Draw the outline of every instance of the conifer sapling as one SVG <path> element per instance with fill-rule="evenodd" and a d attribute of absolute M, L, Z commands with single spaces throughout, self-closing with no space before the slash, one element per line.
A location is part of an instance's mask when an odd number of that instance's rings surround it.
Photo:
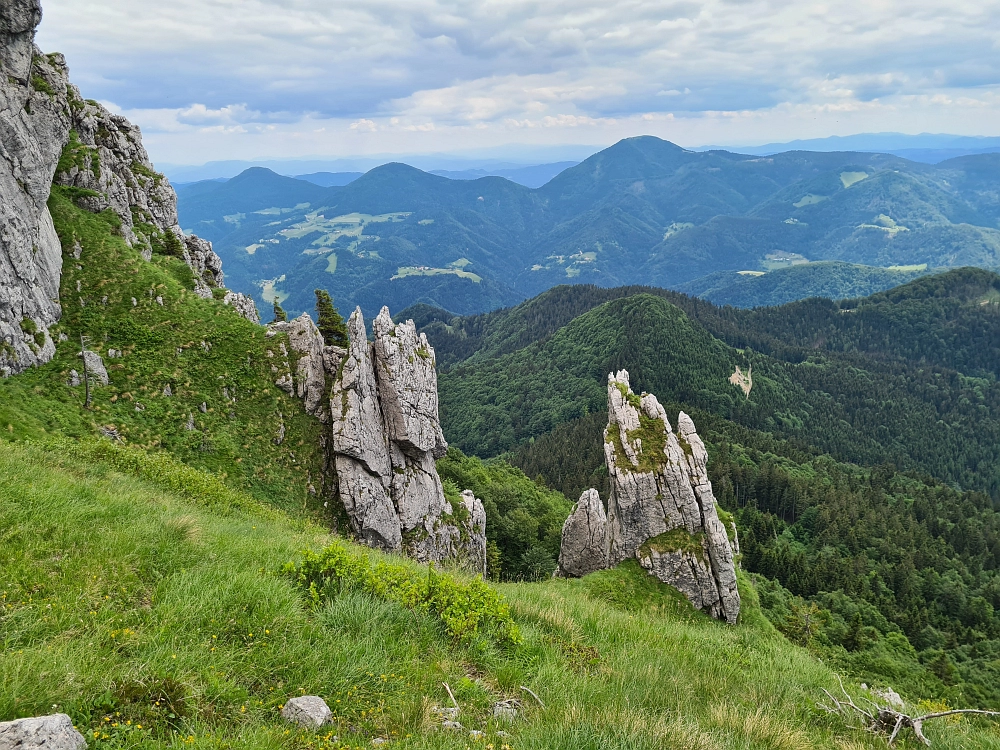
<path fill-rule="evenodd" d="M 335 307 L 329 293 L 325 290 L 315 289 L 316 301 L 317 325 L 326 345 L 345 347 L 349 345 L 346 323 Z"/>

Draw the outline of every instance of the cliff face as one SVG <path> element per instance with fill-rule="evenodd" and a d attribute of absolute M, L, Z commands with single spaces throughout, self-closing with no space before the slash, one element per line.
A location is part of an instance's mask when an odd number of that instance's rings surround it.
<path fill-rule="evenodd" d="M 608 387 L 609 424 L 605 431 L 605 454 L 611 486 L 607 517 L 594 490 L 585 493 L 564 526 L 559 568 L 563 575 L 583 575 L 599 568 L 604 560 L 610 567 L 633 557 L 653 575 L 682 592 L 696 608 L 733 624 L 737 620 L 740 604 L 732 547 L 718 515 L 707 471 L 707 452 L 688 414 L 679 413 L 677 433 L 672 430 L 662 406 L 652 394 L 635 395 L 631 390 L 627 371 L 609 374 Z"/>
<path fill-rule="evenodd" d="M 148 261 L 154 251 L 181 256 L 195 272 L 195 291 L 205 298 L 224 285 L 220 260 L 207 241 L 183 236 L 177 221 L 176 196 L 167 179 L 155 171 L 142 144 L 140 130 L 125 119 L 110 112 L 96 102 L 84 100 L 70 81 L 65 59 L 59 54 L 43 55 L 34 44 L 34 31 L 42 17 L 38 0 L 6 0 L 0 7 L 0 260 L 0 375 L 6 376 L 49 361 L 56 351 L 48 329 L 60 319 L 59 287 L 63 254 L 47 205 L 52 184 L 73 188 L 76 204 L 94 212 L 112 210 L 120 221 L 120 234 L 130 245 L 139 247 Z M 245 317 L 257 323 L 257 313 L 250 298 L 229 292 L 223 300 Z"/>
<path fill-rule="evenodd" d="M 59 286 L 62 252 L 47 205 L 52 180 L 69 133 L 71 117 L 68 101 L 68 75 L 62 56 L 44 57 L 34 45 L 34 29 L 42 18 L 38 0 L 6 0 L 0 8 L 0 198 L 0 374 L 7 375 L 50 360 L 56 350 L 47 329 L 60 319 Z"/>

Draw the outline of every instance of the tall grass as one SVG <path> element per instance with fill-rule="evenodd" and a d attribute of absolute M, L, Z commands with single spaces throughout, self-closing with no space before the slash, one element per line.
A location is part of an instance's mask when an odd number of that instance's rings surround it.
<path fill-rule="evenodd" d="M 772 629 L 755 610 L 753 591 L 745 590 L 746 618 L 737 627 L 724 626 L 690 610 L 670 591 L 630 565 L 581 580 L 498 586 L 524 638 L 518 647 L 501 649 L 451 638 L 438 617 L 351 586 L 315 608 L 281 566 L 304 548 L 320 549 L 331 541 L 321 528 L 271 512 L 259 513 L 250 499 L 225 509 L 172 488 L 185 467 L 165 461 L 152 473 L 132 470 L 114 456 L 5 443 L 0 450 L 0 720 L 65 710 L 95 748 L 367 748 L 377 736 L 404 748 L 552 748 L 608 750 L 667 748 L 742 749 L 877 748 L 884 742 L 848 728 L 814 706 L 822 688 L 837 684 L 829 670 Z M 334 726 L 316 733 L 293 729 L 280 720 L 279 709 L 291 696 L 316 693 L 325 698 L 336 716 Z M 937 748 L 1000 748 L 1000 737 L 989 727 L 965 723 L 929 728 Z M 462 707 L 461 724 L 485 732 L 483 739 L 441 730 L 431 707 L 449 703 L 442 682 L 448 682 Z M 525 701 L 518 719 L 506 724 L 492 717 L 492 703 L 508 697 Z M 426 575 L 426 568 L 395 557 L 391 563 Z M 537 692 L 544 709 L 520 687 Z"/>

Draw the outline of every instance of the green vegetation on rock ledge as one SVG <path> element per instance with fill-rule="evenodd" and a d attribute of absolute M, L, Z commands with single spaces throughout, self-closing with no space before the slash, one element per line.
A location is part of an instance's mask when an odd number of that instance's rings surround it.
<path fill-rule="evenodd" d="M 117 222 L 111 213 L 92 214 L 75 206 L 70 190 L 55 186 L 49 204 L 64 251 L 61 290 L 63 316 L 52 336 L 65 335 L 52 362 L 0 383 L 0 437 L 43 439 L 54 434 L 81 437 L 104 432 L 137 447 L 166 451 L 192 465 L 214 471 L 231 484 L 280 507 L 320 511 L 323 499 L 306 493 L 310 481 L 318 485 L 323 471 L 319 444 L 320 425 L 304 413 L 298 401 L 276 388 L 267 349 L 276 351 L 281 337 L 265 338 L 264 329 L 245 320 L 219 301 L 199 299 L 193 292 L 192 272 L 180 258 L 155 254 L 148 263 L 116 233 Z M 83 371 L 79 355 L 81 334 L 90 348 L 103 356 L 111 384 L 92 389 L 92 410 L 84 409 L 83 387 L 69 386 L 70 370 Z M 286 431 L 282 443 L 276 444 L 281 424 Z M 78 260 L 73 251 L 78 242 L 82 251 Z M 121 356 L 110 357 L 109 350 L 121 351 Z"/>

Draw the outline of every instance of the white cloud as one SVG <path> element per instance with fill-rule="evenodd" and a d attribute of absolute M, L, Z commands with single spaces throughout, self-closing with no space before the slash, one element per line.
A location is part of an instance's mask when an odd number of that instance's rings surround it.
<path fill-rule="evenodd" d="M 45 17 L 38 40 L 43 49 L 66 52 L 74 79 L 88 96 L 114 101 L 157 137 L 156 148 L 213 154 L 225 135 L 234 150 L 257 156 L 266 146 L 277 156 L 308 143 L 312 149 L 356 149 L 362 137 L 387 149 L 394 144 L 454 143 L 460 132 L 483 143 L 511 136 L 570 140 L 641 132 L 646 123 L 702 122 L 687 142 L 752 140 L 748 123 L 770 122 L 768 140 L 843 132 L 845 128 L 904 130 L 926 128 L 1000 135 L 995 95 L 1000 83 L 997 25 L 1000 0 L 916 0 L 859 4 L 853 0 L 833 0 L 820 4 L 773 0 L 618 0 L 466 0 L 222 0 L 44 0 Z M 729 134 L 712 135 L 724 122 Z"/>

